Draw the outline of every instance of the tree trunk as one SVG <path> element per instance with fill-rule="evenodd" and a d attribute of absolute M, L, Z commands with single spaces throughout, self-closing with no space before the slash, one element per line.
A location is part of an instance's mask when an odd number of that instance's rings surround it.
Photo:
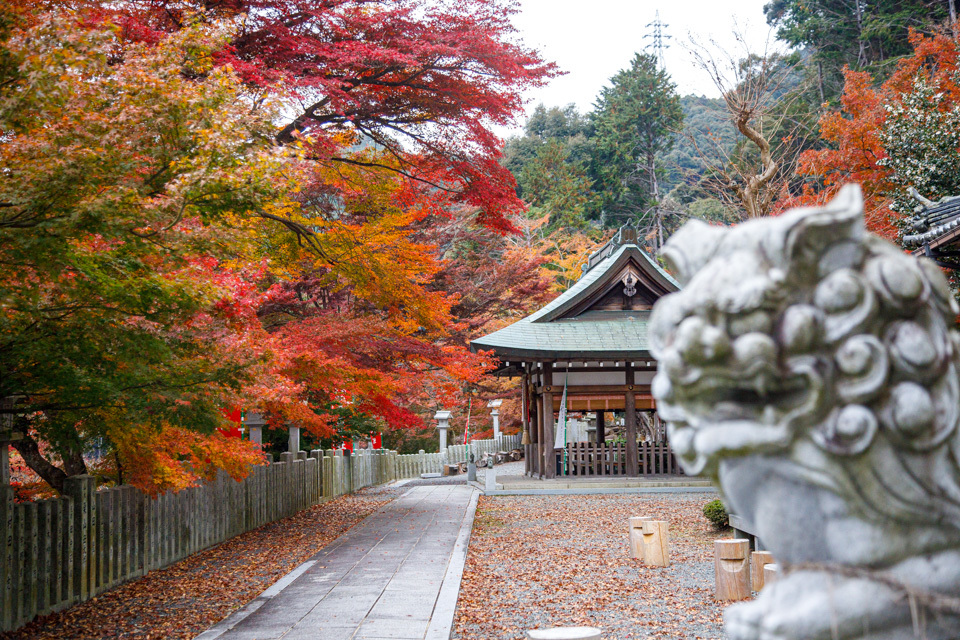
<path fill-rule="evenodd" d="M 858 34 L 858 39 L 859 49 L 857 62 L 858 68 L 862 68 L 866 61 L 865 42 L 864 44 L 862 33 L 862 26 L 863 18 L 860 0 L 854 0 L 855 5 Z"/>
<path fill-rule="evenodd" d="M 947 0 L 951 25 L 952 32 L 955 40 L 957 37 L 957 25 L 956 27 L 957 17 L 955 0 Z"/>
<path fill-rule="evenodd" d="M 650 192 L 651 197 L 654 203 L 653 215 L 657 238 L 656 254 L 663 247 L 663 232 L 662 227 L 661 212 L 659 208 L 660 201 L 659 192 L 659 187 L 655 171 L 655 165 L 656 159 L 654 153 L 647 153 L 647 170 L 649 174 Z"/>
<path fill-rule="evenodd" d="M 736 126 L 740 132 L 758 147 L 763 167 L 762 173 L 748 178 L 745 185 L 740 192 L 741 199 L 746 211 L 748 218 L 755 218 L 767 215 L 769 198 L 764 197 L 763 190 L 774 176 L 778 165 L 772 156 L 769 141 L 748 123 L 752 114 L 741 112 L 736 119 Z"/>
<path fill-rule="evenodd" d="M 75 453 L 63 456 L 63 469 L 57 467 L 48 461 L 41 453 L 37 442 L 27 434 L 23 439 L 12 442 L 11 444 L 21 456 L 26 464 L 46 482 L 59 493 L 63 492 L 64 482 L 69 476 L 86 474 L 87 470 L 81 454 Z"/>
<path fill-rule="evenodd" d="M 825 102 L 825 96 L 823 76 L 823 70 L 822 61 L 818 60 L 817 62 L 818 76 L 818 84 L 819 94 L 821 105 Z"/>

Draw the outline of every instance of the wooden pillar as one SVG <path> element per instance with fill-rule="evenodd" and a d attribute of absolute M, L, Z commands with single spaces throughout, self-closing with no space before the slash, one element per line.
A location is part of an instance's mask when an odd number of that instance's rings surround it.
<path fill-rule="evenodd" d="M 632 362 L 625 362 L 625 381 L 627 388 L 625 396 L 626 457 L 627 476 L 634 477 L 639 475 L 637 437 L 637 424 L 634 371 Z"/>
<path fill-rule="evenodd" d="M 543 477 L 549 479 L 556 477 L 555 446 L 555 431 L 553 401 L 553 365 L 549 361 L 542 364 L 543 369 L 544 389 L 542 406 L 543 410 L 543 452 Z"/>
<path fill-rule="evenodd" d="M 543 478 L 543 460 L 544 456 L 543 449 L 543 444 L 544 440 L 543 435 L 544 430 L 543 419 L 543 413 L 539 394 L 533 392 L 532 397 L 532 405 L 536 414 L 536 421 L 535 438 L 536 444 L 534 448 L 535 455 L 534 466 L 534 472 L 537 477 Z"/>
<path fill-rule="evenodd" d="M 525 475 L 529 476 L 531 473 L 531 446 L 533 441 L 530 426 L 529 406 L 528 395 L 529 389 L 528 387 L 529 377 L 526 371 L 526 365 L 524 365 L 524 372 L 521 377 L 521 407 L 522 433 L 526 439 L 526 443 L 522 444 L 524 451 L 524 463 Z"/>
<path fill-rule="evenodd" d="M 597 444 L 603 444 L 605 441 L 605 432 L 604 411 L 598 410 L 596 413 L 596 440 Z"/>

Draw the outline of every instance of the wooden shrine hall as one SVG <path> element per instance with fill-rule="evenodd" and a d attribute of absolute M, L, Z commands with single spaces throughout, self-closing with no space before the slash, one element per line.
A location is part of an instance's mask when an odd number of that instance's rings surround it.
<path fill-rule="evenodd" d="M 655 300 L 678 289 L 678 284 L 636 242 L 636 230 L 623 227 L 614 238 L 590 256 L 579 280 L 563 294 L 536 312 L 500 330 L 472 341 L 472 350 L 492 350 L 501 363 L 496 375 L 522 378 L 522 411 L 527 475 L 545 479 L 561 476 L 633 476 L 681 473 L 667 443 L 649 387 L 657 367 L 648 348 L 647 323 Z M 556 447 L 557 416 L 566 383 L 568 413 L 595 413 L 595 438 L 591 441 L 563 441 L 564 447 Z M 615 425 L 605 423 L 605 413 L 612 413 L 622 425 L 617 439 L 607 439 Z"/>

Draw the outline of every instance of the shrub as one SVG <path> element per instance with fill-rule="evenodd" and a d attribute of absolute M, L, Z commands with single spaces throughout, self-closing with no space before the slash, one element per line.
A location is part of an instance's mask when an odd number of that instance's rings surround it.
<path fill-rule="evenodd" d="M 729 522 L 728 512 L 720 499 L 716 499 L 704 505 L 703 510 L 704 516 L 718 529 L 728 526 Z"/>

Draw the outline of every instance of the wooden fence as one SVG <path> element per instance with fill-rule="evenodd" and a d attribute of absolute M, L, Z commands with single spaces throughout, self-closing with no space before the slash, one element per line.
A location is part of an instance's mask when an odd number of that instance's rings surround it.
<path fill-rule="evenodd" d="M 565 450 L 557 450 L 558 476 L 625 476 L 627 472 L 626 464 L 627 453 L 625 444 L 580 442 L 567 444 Z M 655 443 L 638 443 L 638 468 L 640 476 L 663 475 L 682 475 L 683 472 L 668 444 L 663 442 Z"/>
<path fill-rule="evenodd" d="M 466 446 L 457 444 L 443 453 L 401 455 L 389 450 L 358 451 L 349 457 L 330 450 L 281 454 L 279 462 L 255 468 L 243 481 L 235 481 L 222 472 L 213 482 L 151 499 L 128 485 L 98 491 L 93 476 L 69 477 L 63 497 L 15 505 L 12 489 L 4 484 L 0 488 L 0 631 L 15 630 L 39 614 L 46 614 L 89 599 L 125 581 L 166 566 L 237 535 L 294 514 L 313 505 L 370 486 L 441 470 L 443 465 L 466 460 Z M 474 455 L 519 447 L 519 436 L 504 436 L 499 440 L 472 441 Z"/>
<path fill-rule="evenodd" d="M 435 453 L 426 453 L 422 450 L 416 454 L 405 454 L 397 456 L 397 478 L 415 478 L 424 473 L 442 473 L 443 466 L 449 464 L 459 464 L 467 461 L 467 445 L 452 445 L 445 448 L 445 452 Z M 497 439 L 473 440 L 469 443 L 470 449 L 475 459 L 485 454 L 511 450 L 520 448 L 521 434 L 506 436 L 501 436 Z"/>
<path fill-rule="evenodd" d="M 278 519 L 285 518 L 322 501 L 369 486 L 390 481 L 397 477 L 397 452 L 390 451 L 361 452 L 345 457 L 330 450 L 281 454 L 281 462 L 254 468 L 244 481 L 235 481 L 223 472 L 213 482 L 151 499 L 130 485 L 97 491 L 93 476 L 74 476 L 67 480 L 63 498 L 15 505 L 11 487 L 0 485 L 0 617 L 0 631 L 15 630 L 39 614 L 52 612 L 91 598 L 123 582 L 171 564 L 191 554 Z"/>

